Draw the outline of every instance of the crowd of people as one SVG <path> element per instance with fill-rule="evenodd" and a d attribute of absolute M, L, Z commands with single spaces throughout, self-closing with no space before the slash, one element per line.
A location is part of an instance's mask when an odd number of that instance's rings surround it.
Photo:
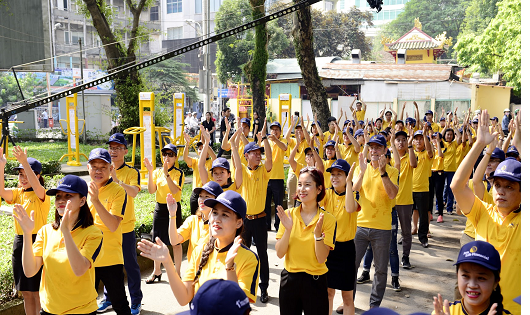
<path fill-rule="evenodd" d="M 178 167 L 179 149 L 171 143 L 162 148 L 162 167 L 156 169 L 156 161 L 143 160 L 147 172 L 148 192 L 155 195 L 152 238 L 136 244 L 134 232 L 135 212 L 134 199 L 141 189 L 139 171 L 124 162 L 129 146 L 123 133 L 115 133 L 108 139 L 108 147 L 91 150 L 88 161 L 90 184 L 75 175 L 66 175 L 54 189 L 45 190 L 39 161 L 29 157 L 23 149 L 15 146 L 13 153 L 19 162 L 19 188 L 8 189 L 4 184 L 5 157 L 0 158 L 0 195 L 7 203 L 14 204 L 15 236 L 13 248 L 13 270 L 16 287 L 23 295 L 26 314 L 94 314 L 112 308 L 118 314 L 140 314 L 142 301 L 141 278 L 135 248 L 155 263 L 147 285 L 161 280 L 163 266 L 175 297 L 180 305 L 190 304 L 192 314 L 206 314 L 205 297 L 228 305 L 231 298 L 220 301 L 213 292 L 235 292 L 227 309 L 239 308 L 231 314 L 248 314 L 250 303 L 269 302 L 269 263 L 267 253 L 267 231 L 276 230 L 275 254 L 285 260 L 278 293 L 280 314 L 332 314 L 335 291 L 341 290 L 342 303 L 337 312 L 341 314 L 355 314 L 356 286 L 369 281 L 372 261 L 375 267 L 369 304 L 371 308 L 379 308 L 384 297 L 390 264 L 392 289 L 400 292 L 399 268 L 411 269 L 410 252 L 414 234 L 425 249 L 429 246 L 431 220 L 442 223 L 446 214 L 463 214 L 468 218 L 457 261 L 454 303 L 450 303 L 439 295 L 433 299 L 433 314 L 521 314 L 521 307 L 513 300 L 521 295 L 521 163 L 521 115 L 507 110 L 501 124 L 485 110 L 458 116 L 458 110 L 445 112 L 437 119 L 432 111 L 426 111 L 422 119 L 416 102 L 413 117 L 404 117 L 404 104 L 399 117 L 391 108 L 385 108 L 375 120 L 366 118 L 366 103 L 356 100 L 350 107 L 350 121 L 347 113 L 327 119 L 328 131 L 324 132 L 318 117 L 292 116 L 286 133 L 279 122 L 255 126 L 260 117 L 233 119 L 228 108 L 224 110 L 221 125 L 221 148 L 217 155 L 212 148 L 215 129 L 199 125 L 202 140 L 196 144 L 198 158 L 190 155 L 191 137 L 185 134 L 184 160 L 193 171 L 190 205 L 192 215 L 183 222 L 181 202 L 185 174 Z M 188 267 L 181 270 L 182 244 L 189 240 L 187 255 Z M 47 222 L 50 196 L 55 196 L 54 222 Z M 99 281 L 104 283 L 104 298 L 97 303 Z M 284 158 L 289 162 L 289 177 L 284 181 Z M 131 303 L 127 299 L 124 283 L 124 267 Z M 285 191 L 288 196 L 286 209 L 282 207 Z M 230 281 L 237 282 L 239 289 L 229 288 Z M 231 150 L 230 161 L 221 156 Z M 397 245 L 403 245 L 400 258 Z M 213 279 L 230 280 L 214 283 Z"/>

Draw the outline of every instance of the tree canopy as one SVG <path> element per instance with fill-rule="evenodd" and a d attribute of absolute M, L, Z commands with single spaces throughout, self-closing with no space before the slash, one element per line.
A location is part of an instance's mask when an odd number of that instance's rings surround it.
<path fill-rule="evenodd" d="M 14 102 L 21 101 L 22 99 L 15 77 L 10 73 L 5 72 L 3 73 L 0 72 L 0 106 L 5 106 L 9 102 Z M 42 93 L 46 92 L 46 82 L 43 80 L 39 80 L 34 73 L 28 73 L 22 74 L 20 73 L 16 75 L 18 79 L 25 98 L 29 98 Z"/>
<path fill-rule="evenodd" d="M 468 66 L 470 71 L 478 71 L 482 73 L 489 74 L 499 71 L 503 73 L 503 80 L 505 80 L 508 86 L 514 87 L 515 94 L 520 95 L 521 89 L 521 0 L 503 0 L 498 3 L 498 13 L 490 22 L 486 29 L 480 33 L 476 33 L 470 32 L 462 36 L 454 48 L 457 53 L 457 59 L 459 63 L 464 66 Z"/>

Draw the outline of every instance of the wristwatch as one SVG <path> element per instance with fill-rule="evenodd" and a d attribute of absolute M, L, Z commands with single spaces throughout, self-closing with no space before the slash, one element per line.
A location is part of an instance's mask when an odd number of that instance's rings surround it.
<path fill-rule="evenodd" d="M 226 271 L 234 271 L 236 267 L 235 261 L 232 265 L 232 267 L 228 267 L 226 264 L 225 267 Z"/>
<path fill-rule="evenodd" d="M 316 237 L 316 235 L 314 235 L 315 242 L 316 241 L 320 241 L 324 239 L 324 235 L 322 233 L 320 237 Z"/>
<path fill-rule="evenodd" d="M 388 173 L 386 171 L 384 174 L 380 175 L 382 179 L 384 177 L 388 177 Z"/>

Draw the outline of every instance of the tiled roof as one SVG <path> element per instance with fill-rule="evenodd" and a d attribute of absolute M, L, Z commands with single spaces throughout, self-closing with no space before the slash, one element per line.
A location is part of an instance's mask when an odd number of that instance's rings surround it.
<path fill-rule="evenodd" d="M 445 81 L 450 79 L 452 68 L 454 66 L 441 64 L 336 64 L 330 63 L 323 66 L 319 73 L 320 77 L 324 79 L 341 79 L 364 80 L 406 81 Z"/>
<path fill-rule="evenodd" d="M 412 50 L 431 49 L 436 48 L 440 46 L 438 43 L 431 41 L 409 41 L 407 42 L 397 42 L 391 45 L 386 46 L 391 50 L 395 50 L 402 49 Z"/>

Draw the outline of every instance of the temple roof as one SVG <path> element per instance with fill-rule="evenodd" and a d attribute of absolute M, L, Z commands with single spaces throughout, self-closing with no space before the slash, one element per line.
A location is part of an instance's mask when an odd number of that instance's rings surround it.
<path fill-rule="evenodd" d="M 444 49 L 446 45 L 450 45 L 450 41 L 446 40 L 445 33 L 438 35 L 435 39 L 425 33 L 418 27 L 414 27 L 408 32 L 396 41 L 393 41 L 389 39 L 383 39 L 386 50 L 390 50 L 392 51 L 400 49 L 414 50 L 433 49 Z"/>

